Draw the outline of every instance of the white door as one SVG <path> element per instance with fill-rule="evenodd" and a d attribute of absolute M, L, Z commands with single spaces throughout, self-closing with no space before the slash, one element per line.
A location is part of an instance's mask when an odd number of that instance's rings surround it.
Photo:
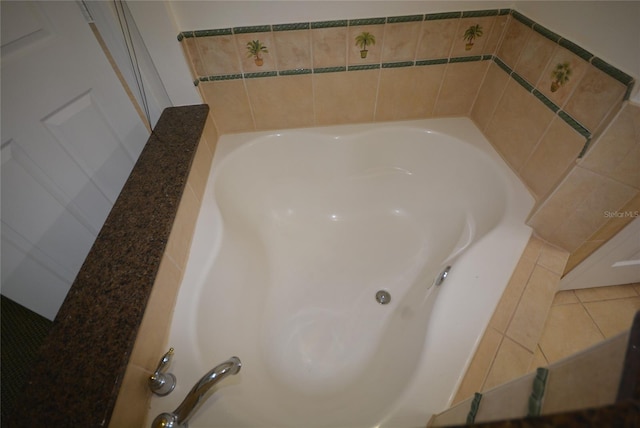
<path fill-rule="evenodd" d="M 91 31 L 77 3 L 69 1 L 15 2 L 2 0 L 0 4 L 1 28 L 1 179 L 2 294 L 44 316 L 53 319 L 93 242 L 148 138 L 148 133 Z"/>
<path fill-rule="evenodd" d="M 560 282 L 560 289 L 565 290 L 636 283 L 640 283 L 640 219 L 637 212 L 626 212 L 637 217 L 621 231 L 567 274 Z"/>

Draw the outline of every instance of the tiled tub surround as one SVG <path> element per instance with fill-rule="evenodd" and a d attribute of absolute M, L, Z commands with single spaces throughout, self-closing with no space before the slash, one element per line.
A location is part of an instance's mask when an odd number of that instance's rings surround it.
<path fill-rule="evenodd" d="M 325 125 L 449 116 L 469 116 L 537 198 L 538 206 L 529 222 L 547 241 L 571 251 L 581 250 L 572 260 L 575 264 L 614 234 L 602 212 L 626 209 L 638 189 L 626 184 L 623 193 L 614 191 L 620 182 L 600 171 L 595 174 L 593 199 L 612 190 L 620 197 L 598 199 L 599 205 L 566 204 L 564 217 L 559 217 L 550 202 L 562 202 L 565 195 L 561 192 L 577 173 L 582 183 L 580 156 L 594 164 L 625 146 L 637 146 L 638 134 L 626 133 L 621 141 L 610 137 L 608 154 L 595 150 L 595 142 L 622 107 L 634 83 L 633 78 L 552 31 L 532 21 L 515 10 L 498 9 L 382 18 L 303 23 L 182 32 L 178 37 L 190 62 L 194 78 L 203 98 L 210 105 L 214 122 L 221 133 Z M 246 43 L 258 40 L 269 50 L 260 54 L 265 62 L 259 67 L 247 53 Z M 368 46 L 367 58 L 362 58 L 354 39 L 364 32 L 375 35 L 375 44 Z M 464 37 L 467 30 L 478 25 L 482 30 L 468 51 Z M 640 151 L 627 150 L 628 165 L 640 160 Z M 561 224 L 573 238 L 573 243 L 556 233 Z M 629 104 L 625 109 L 631 116 L 638 108 Z M 587 212 L 600 221 L 585 220 Z"/>

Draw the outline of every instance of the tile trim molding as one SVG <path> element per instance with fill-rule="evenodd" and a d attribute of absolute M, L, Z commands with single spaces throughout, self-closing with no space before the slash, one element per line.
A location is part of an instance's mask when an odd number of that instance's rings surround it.
<path fill-rule="evenodd" d="M 186 38 L 207 37 L 262 32 L 293 31 L 309 29 L 388 24 L 466 18 L 510 15 L 516 20 L 558 45 L 565 48 L 627 87 L 623 100 L 628 100 L 635 82 L 634 78 L 578 45 L 541 25 L 517 11 L 512 9 L 488 9 L 486 10 L 464 11 L 371 18 L 268 25 L 247 26 L 219 29 L 187 31 L 179 33 L 177 38 L 180 42 Z M 201 82 L 210 82 L 241 79 L 314 74 L 407 67 L 491 60 L 495 63 L 513 79 L 587 140 L 578 158 L 585 154 L 592 137 L 592 132 L 542 93 L 494 54 L 479 55 L 396 62 L 383 62 L 371 64 L 315 68 L 290 69 L 265 72 L 238 73 L 223 75 L 199 76 L 192 82 L 197 86 Z"/>

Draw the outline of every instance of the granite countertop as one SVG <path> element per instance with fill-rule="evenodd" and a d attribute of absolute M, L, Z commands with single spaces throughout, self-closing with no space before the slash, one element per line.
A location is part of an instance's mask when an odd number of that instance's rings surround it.
<path fill-rule="evenodd" d="M 7 425 L 11 427 L 102 427 L 108 425 L 135 340 L 175 217 L 209 109 L 206 105 L 168 108 L 164 110 L 76 278 L 53 323 L 50 334 L 44 342 L 25 389 L 16 401 L 15 409 Z"/>

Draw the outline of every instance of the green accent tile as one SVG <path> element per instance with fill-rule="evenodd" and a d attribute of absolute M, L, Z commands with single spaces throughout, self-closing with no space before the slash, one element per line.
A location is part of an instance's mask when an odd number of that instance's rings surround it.
<path fill-rule="evenodd" d="M 511 72 L 511 77 L 515 80 L 523 87 L 529 92 L 531 92 L 534 90 L 534 86 L 532 85 L 518 74 L 514 72 Z"/>
<path fill-rule="evenodd" d="M 444 64 L 448 63 L 448 59 L 446 58 L 442 58 L 440 59 L 436 59 L 420 60 L 415 62 L 416 66 L 424 66 L 431 65 Z"/>
<path fill-rule="evenodd" d="M 415 63 L 412 61 L 404 61 L 404 62 L 384 63 L 382 64 L 382 68 L 394 68 L 407 67 L 414 66 Z"/>
<path fill-rule="evenodd" d="M 233 29 L 233 33 L 236 34 L 252 33 L 269 32 L 271 31 L 271 26 L 269 25 L 262 25 L 260 26 L 254 26 L 234 27 Z"/>
<path fill-rule="evenodd" d="M 548 39 L 558 44 L 561 38 L 562 37 L 552 31 L 536 23 L 535 23 L 533 27 L 534 30 Z"/>
<path fill-rule="evenodd" d="M 586 128 L 579 123 L 573 118 L 565 112 L 563 110 L 559 110 L 558 113 L 559 117 L 560 117 L 575 130 L 583 136 L 587 138 L 591 138 L 591 132 Z"/>
<path fill-rule="evenodd" d="M 594 66 L 625 85 L 628 85 L 633 82 L 634 78 L 620 70 L 599 58 L 598 57 L 594 57 L 591 62 Z"/>
<path fill-rule="evenodd" d="M 387 23 L 396 23 L 411 22 L 422 21 L 424 17 L 424 15 L 407 15 L 405 16 L 388 17 L 387 19 Z"/>
<path fill-rule="evenodd" d="M 363 65 L 355 65 L 349 66 L 347 71 L 358 71 L 367 70 L 380 69 L 380 64 L 367 64 Z"/>
<path fill-rule="evenodd" d="M 275 71 L 267 71 L 265 72 L 260 72 L 246 73 L 244 74 L 244 78 L 255 78 L 272 77 L 276 77 L 279 73 Z"/>
<path fill-rule="evenodd" d="M 462 14 L 462 12 L 448 12 L 444 13 L 440 13 L 426 14 L 425 16 L 425 20 L 432 20 L 451 19 L 460 18 Z"/>
<path fill-rule="evenodd" d="M 186 37 L 182 34 L 184 33 L 179 33 L 177 37 L 177 40 L 180 42 Z"/>
<path fill-rule="evenodd" d="M 635 81 L 632 81 L 627 87 L 625 94 L 623 98 L 625 101 L 629 99 L 631 95 L 634 85 Z"/>
<path fill-rule="evenodd" d="M 224 75 L 210 76 L 208 77 L 208 81 L 216 81 L 233 80 L 242 79 L 244 75 L 240 74 L 232 74 L 228 75 Z"/>
<path fill-rule="evenodd" d="M 535 417 L 540 415 L 542 408 L 542 403 L 545 393 L 545 389 L 549 370 L 546 368 L 537 368 L 535 377 L 533 382 L 532 391 L 529 398 L 528 405 L 528 412 L 527 417 Z"/>
<path fill-rule="evenodd" d="M 485 10 L 467 11 L 463 11 L 462 16 L 462 18 L 473 17 L 478 17 L 497 16 L 499 13 L 499 9 L 491 9 L 489 10 Z"/>
<path fill-rule="evenodd" d="M 555 113 L 557 113 L 560 109 L 555 103 L 548 98 L 542 93 L 536 89 L 533 90 L 533 95 L 537 98 L 542 102 Z"/>
<path fill-rule="evenodd" d="M 191 38 L 195 37 L 193 31 L 190 31 L 186 32 L 181 32 L 178 36 L 178 40 L 181 41 L 182 41 L 183 38 Z"/>
<path fill-rule="evenodd" d="M 475 394 L 474 392 L 474 397 L 470 405 L 470 409 L 467 415 L 466 422 L 469 425 L 474 424 L 479 408 L 482 397 L 481 393 L 476 392 Z"/>
<path fill-rule="evenodd" d="M 593 58 L 593 54 L 584 49 L 576 44 L 566 39 L 560 39 L 559 44 L 584 60 L 589 61 Z"/>
<path fill-rule="evenodd" d="M 508 8 L 506 9 L 500 9 L 498 15 L 501 16 L 508 15 L 510 14 L 512 10 Z"/>
<path fill-rule="evenodd" d="M 512 16 L 517 20 L 525 25 L 532 28 L 535 23 L 534 21 L 514 10 L 513 12 L 512 10 Z"/>
<path fill-rule="evenodd" d="M 452 63 L 469 62 L 480 61 L 482 60 L 482 56 L 466 56 L 464 57 L 453 57 L 449 59 L 449 62 Z"/>
<path fill-rule="evenodd" d="M 349 20 L 348 23 L 349 26 L 376 25 L 383 24 L 385 24 L 386 20 L 386 18 L 382 17 L 378 18 L 373 18 L 357 19 Z"/>
<path fill-rule="evenodd" d="M 193 82 L 194 86 L 198 86 L 200 81 L 197 79 L 196 78 Z"/>
<path fill-rule="evenodd" d="M 231 28 L 227 28 L 225 29 L 218 29 L 204 30 L 200 30 L 194 31 L 194 36 L 197 37 L 209 37 L 214 36 L 229 35 L 233 34 Z"/>
<path fill-rule="evenodd" d="M 502 69 L 509 74 L 511 74 L 513 70 L 497 56 L 494 56 L 493 59 L 496 64 Z"/>
<path fill-rule="evenodd" d="M 578 156 L 578 159 L 581 159 L 585 155 L 587 151 L 590 146 L 592 140 L 590 139 L 592 138 L 587 138 L 587 139 L 581 151 Z"/>
<path fill-rule="evenodd" d="M 273 31 L 285 31 L 300 30 L 309 29 L 311 24 L 307 23 L 292 23 L 290 24 L 285 24 L 273 25 Z"/>
<path fill-rule="evenodd" d="M 486 60 L 493 60 L 494 56 L 495 55 L 489 54 L 485 54 L 487 55 L 482 55 L 482 59 L 483 61 Z"/>
<path fill-rule="evenodd" d="M 317 68 L 313 69 L 313 73 L 316 74 L 326 73 L 339 72 L 344 72 L 348 69 L 344 66 L 338 66 L 336 67 L 329 67 Z"/>
<path fill-rule="evenodd" d="M 321 28 L 325 28 L 344 27 L 348 26 L 348 21 L 346 20 L 334 20 L 330 21 L 311 22 L 311 27 L 312 29 Z"/>
<path fill-rule="evenodd" d="M 279 72 L 279 75 L 283 76 L 292 75 L 297 75 L 310 74 L 312 73 L 312 69 L 302 68 L 303 69 L 298 69 L 284 70 Z"/>

